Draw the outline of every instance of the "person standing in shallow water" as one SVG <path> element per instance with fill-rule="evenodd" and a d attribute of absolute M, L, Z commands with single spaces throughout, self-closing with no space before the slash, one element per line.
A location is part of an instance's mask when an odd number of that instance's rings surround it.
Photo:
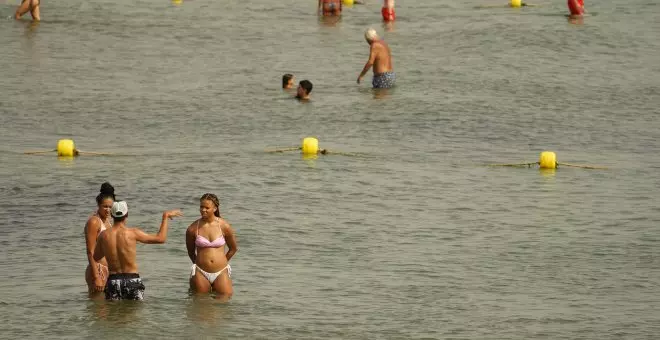
<path fill-rule="evenodd" d="M 40 21 L 40 0 L 22 0 L 21 4 L 18 8 L 15 13 L 15 19 L 18 20 L 25 14 L 29 11 L 32 17 L 33 21 Z"/>
<path fill-rule="evenodd" d="M 384 21 L 389 22 L 393 21 L 397 18 L 396 17 L 394 6 L 394 0 L 384 0 L 382 10 L 381 8 L 381 13 Z"/>
<path fill-rule="evenodd" d="M 168 220 L 183 215 L 178 209 L 163 212 L 160 228 L 158 234 L 148 234 L 137 228 L 127 228 L 126 223 L 128 215 L 128 209 L 126 201 L 118 201 L 113 203 L 110 214 L 113 218 L 113 226 L 100 234 L 94 254 L 94 260 L 98 261 L 105 257 L 108 264 L 109 274 L 104 291 L 106 300 L 143 300 L 145 287 L 138 273 L 138 268 L 136 260 L 136 243 L 155 244 L 166 243 L 168 227 Z"/>
<path fill-rule="evenodd" d="M 369 28 L 365 33 L 365 38 L 370 47 L 370 51 L 369 58 L 357 79 L 358 85 L 369 69 L 373 67 L 373 75 L 372 84 L 373 88 L 390 88 L 394 86 L 396 77 L 393 68 L 390 48 L 384 41 L 380 39 L 376 32 L 373 28 Z"/>
<path fill-rule="evenodd" d="M 110 218 L 110 211 L 115 200 L 114 189 L 110 183 L 106 182 L 101 185 L 100 193 L 96 196 L 97 209 L 88 219 L 85 225 L 84 230 L 87 252 L 88 265 L 85 271 L 85 278 L 90 296 L 100 295 L 103 292 L 108 274 L 108 270 L 107 261 L 103 258 L 96 262 L 93 257 L 98 237 L 100 233 L 111 227 Z"/>
<path fill-rule="evenodd" d="M 340 16 L 342 11 L 342 0 L 318 0 L 318 12 L 324 16 Z"/>
<path fill-rule="evenodd" d="M 217 294 L 217 298 L 226 301 L 230 299 L 233 294 L 233 290 L 231 278 L 231 267 L 228 263 L 238 250 L 237 242 L 234 231 L 230 224 L 221 217 L 219 210 L 219 200 L 215 194 L 207 193 L 200 198 L 200 218 L 190 224 L 186 232 L 186 245 L 189 257 L 192 263 L 190 281 L 190 288 L 197 293 L 209 293 L 214 290 Z M 224 253 L 226 244 L 228 251 Z"/>

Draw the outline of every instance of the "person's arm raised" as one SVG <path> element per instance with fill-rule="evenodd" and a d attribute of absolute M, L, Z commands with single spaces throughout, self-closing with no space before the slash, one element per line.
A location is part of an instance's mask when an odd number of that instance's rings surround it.
<path fill-rule="evenodd" d="M 163 213 L 162 221 L 159 230 L 157 234 L 148 234 L 139 229 L 134 229 L 135 239 L 139 242 L 149 244 L 160 244 L 165 243 L 167 238 L 168 224 L 168 220 L 177 217 L 184 216 L 180 210 L 170 210 Z"/>

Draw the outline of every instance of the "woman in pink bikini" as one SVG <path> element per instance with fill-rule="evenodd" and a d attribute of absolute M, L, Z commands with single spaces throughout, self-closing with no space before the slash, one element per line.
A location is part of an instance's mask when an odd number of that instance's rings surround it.
<path fill-rule="evenodd" d="M 214 291 L 218 293 L 218 298 L 228 300 L 233 294 L 232 282 L 230 277 L 231 273 L 231 268 L 228 262 L 238 250 L 237 242 L 232 227 L 220 216 L 219 207 L 219 201 L 216 195 L 207 193 L 200 198 L 200 218 L 192 223 L 186 230 L 186 244 L 189 257 L 193 263 L 191 272 L 190 285 L 191 289 L 198 293 L 207 293 Z M 229 250 L 225 254 L 225 244 Z"/>
<path fill-rule="evenodd" d="M 93 256 L 97 241 L 97 239 L 101 232 L 111 227 L 110 218 L 110 211 L 115 200 L 114 189 L 110 183 L 106 182 L 101 185 L 100 193 L 96 196 L 97 209 L 87 220 L 84 230 L 87 251 L 88 265 L 85 272 L 85 278 L 87 283 L 90 296 L 102 295 L 108 275 L 108 267 L 105 257 L 99 261 L 95 261 Z"/>

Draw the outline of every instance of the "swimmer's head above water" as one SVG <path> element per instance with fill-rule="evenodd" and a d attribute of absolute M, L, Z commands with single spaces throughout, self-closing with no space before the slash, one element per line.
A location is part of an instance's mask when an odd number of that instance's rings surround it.
<path fill-rule="evenodd" d="M 365 32 L 365 37 L 366 41 L 370 44 L 376 40 L 380 39 L 375 29 L 371 28 L 368 28 Z"/>
<path fill-rule="evenodd" d="M 294 84 L 295 78 L 292 74 L 284 74 L 282 78 L 282 88 L 285 89 L 289 89 L 293 88 Z"/>
<path fill-rule="evenodd" d="M 298 88 L 297 89 L 297 93 L 296 98 L 301 100 L 305 100 L 309 99 L 309 96 L 313 88 L 313 84 L 308 80 L 302 80 L 299 84 Z"/>

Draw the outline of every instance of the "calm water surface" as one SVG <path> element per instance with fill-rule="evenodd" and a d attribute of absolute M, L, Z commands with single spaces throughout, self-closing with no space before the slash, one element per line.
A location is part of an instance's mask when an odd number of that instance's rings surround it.
<path fill-rule="evenodd" d="M 314 0 L 184 1 L 180 6 L 167 1 L 43 1 L 41 24 L 9 20 L 19 1 L 0 2 L 0 149 L 0 300 L 1 338 L 143 338 L 400 339 L 655 339 L 660 333 L 660 207 L 659 113 L 660 97 L 660 5 L 649 0 L 587 2 L 588 15 L 581 25 L 567 21 L 565 1 L 538 1 L 539 8 L 477 8 L 497 1 L 398 0 L 396 22 L 391 28 L 381 24 L 378 1 L 346 9 L 339 23 L 317 21 Z M 89 302 L 83 275 L 86 263 L 83 230 L 101 183 L 109 180 L 130 204 L 130 223 L 155 233 L 163 210 L 180 207 L 187 216 L 172 223 L 167 245 L 139 246 L 138 261 L 147 289 L 144 304 Z M 207 191 L 220 195 L 223 214 L 236 230 L 241 250 L 232 261 L 235 294 L 229 305 L 187 295 L 189 264 L 184 243 L 184 230 L 198 215 L 198 197 Z M 369 52 L 361 34 L 369 25 L 378 29 L 392 47 L 399 87 L 387 93 L 374 93 L 367 84 L 354 84 Z M 607 166 L 609 170 L 488 168 L 485 163 L 535 162 L 542 150 L 556 151 L 559 161 Z M 118 153 L 124 156 L 59 160 L 54 156 L 25 156 L 23 151 L 50 149 L 62 138 L 73 138 L 80 150 Z M 298 145 L 305 136 L 318 136 L 322 147 L 361 155 L 304 159 L 298 154 L 267 154 L 265 149 Z M 282 73 L 313 81 L 312 102 L 301 105 L 279 88 Z"/>

